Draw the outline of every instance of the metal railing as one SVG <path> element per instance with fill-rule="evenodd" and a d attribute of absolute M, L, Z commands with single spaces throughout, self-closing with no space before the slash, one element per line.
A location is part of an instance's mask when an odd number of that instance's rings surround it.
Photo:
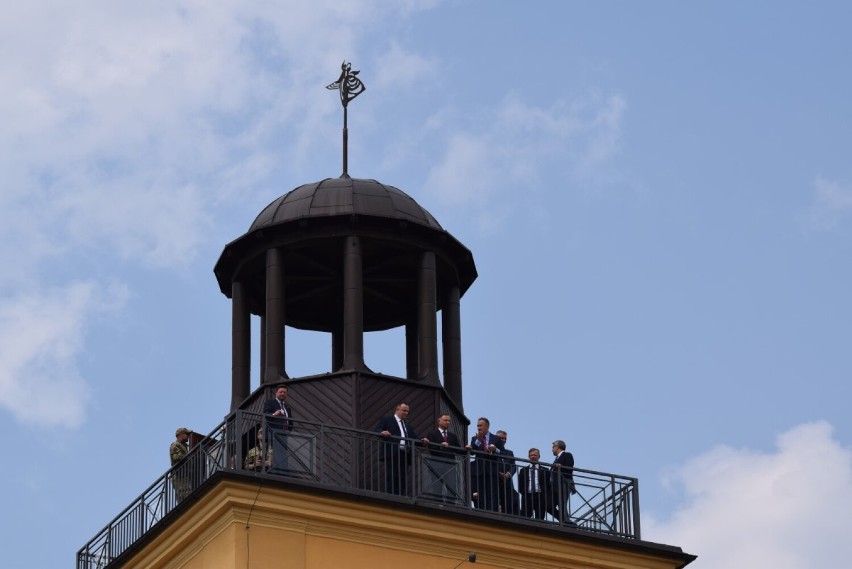
<path fill-rule="evenodd" d="M 530 483 L 530 474 L 536 465 L 522 458 L 509 459 L 462 449 L 445 449 L 410 439 L 384 438 L 373 432 L 296 420 L 277 422 L 270 417 L 237 410 L 191 450 L 185 459 L 162 475 L 77 553 L 77 569 L 105 569 L 219 471 L 241 471 L 261 478 L 286 479 L 312 486 L 407 501 L 426 506 L 437 506 L 543 524 L 570 527 L 635 539 L 640 539 L 637 479 L 577 468 L 556 473 L 545 463 L 539 463 L 535 482 Z"/>

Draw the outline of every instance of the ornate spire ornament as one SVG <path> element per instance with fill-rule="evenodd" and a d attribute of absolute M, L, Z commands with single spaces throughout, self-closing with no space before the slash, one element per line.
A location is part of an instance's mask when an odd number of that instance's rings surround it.
<path fill-rule="evenodd" d="M 325 87 L 330 90 L 338 90 L 344 111 L 343 142 L 343 172 L 340 178 L 349 178 L 348 171 L 348 103 L 366 90 L 362 81 L 357 77 L 359 70 L 352 70 L 351 65 L 344 60 L 341 66 L 341 73 L 338 79 Z"/>
<path fill-rule="evenodd" d="M 345 109 L 350 101 L 365 91 L 365 87 L 363 83 L 357 76 L 360 72 L 359 70 L 352 71 L 351 64 L 344 61 L 341 65 L 341 73 L 337 81 L 325 87 L 330 90 L 339 90 L 341 102 Z"/>

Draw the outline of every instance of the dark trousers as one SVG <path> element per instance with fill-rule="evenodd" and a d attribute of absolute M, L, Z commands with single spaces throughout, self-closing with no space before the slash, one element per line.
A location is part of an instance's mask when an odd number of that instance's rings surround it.
<path fill-rule="evenodd" d="M 545 519 L 545 515 L 547 511 L 547 500 L 545 492 L 539 491 L 540 492 L 528 493 L 522 493 L 522 509 L 521 513 L 525 518 L 534 517 L 541 520 Z"/>
<path fill-rule="evenodd" d="M 576 493 L 573 481 L 567 478 L 562 478 L 557 480 L 553 488 L 552 505 L 551 514 L 555 520 L 565 523 L 570 523 L 570 509 L 568 505 L 570 495 Z"/>
<path fill-rule="evenodd" d="M 514 488 L 512 478 L 505 479 L 501 477 L 499 480 L 500 492 L 500 507 L 502 512 L 517 516 L 519 512 L 519 497 Z"/>
<path fill-rule="evenodd" d="M 500 483 L 496 471 L 489 475 L 481 475 L 473 478 L 473 491 L 479 495 L 475 501 L 475 507 L 495 512 L 499 511 L 499 489 Z"/>
<path fill-rule="evenodd" d="M 409 453 L 398 445 L 389 445 L 386 449 L 384 454 L 385 470 L 385 491 L 395 495 L 407 495 L 407 483 L 409 468 Z"/>

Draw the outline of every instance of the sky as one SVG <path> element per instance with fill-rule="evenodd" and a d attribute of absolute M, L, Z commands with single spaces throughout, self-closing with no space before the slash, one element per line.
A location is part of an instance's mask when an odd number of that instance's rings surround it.
<path fill-rule="evenodd" d="M 135 3 L 93 0 L 69 3 L 34 0 L 6 4 L 0 28 L 0 420 L 5 459 L 0 464 L 0 567 L 50 569 L 73 564 L 76 551 L 166 470 L 175 427 L 209 432 L 224 418 L 230 403 L 230 303 L 220 292 L 211 271 L 225 244 L 241 236 L 265 205 L 297 186 L 340 175 L 341 108 L 337 95 L 323 88 L 337 78 L 342 60 L 352 61 L 368 90 L 349 105 L 349 174 L 394 185 L 412 196 L 473 252 L 479 275 L 461 304 L 465 410 L 468 417 L 488 416 L 517 455 L 564 438 L 579 467 L 638 477 L 644 539 L 676 545 L 697 556 L 695 569 L 770 566 L 781 569 L 847 568 L 852 552 L 852 387 L 852 74 L 852 6 L 845 2 L 520 2 L 444 0 L 262 2 L 176 0 Z M 329 338 L 288 330 L 288 372 L 295 377 L 327 370 Z M 398 331 L 367 335 L 364 358 L 375 371 L 404 376 L 404 344 Z"/>

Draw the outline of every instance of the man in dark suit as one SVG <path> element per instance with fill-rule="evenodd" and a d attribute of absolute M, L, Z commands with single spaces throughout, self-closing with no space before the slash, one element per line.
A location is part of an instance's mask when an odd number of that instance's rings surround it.
<path fill-rule="evenodd" d="M 498 473 L 500 486 L 499 491 L 500 511 L 513 515 L 518 515 L 520 510 L 519 496 L 514 487 L 513 477 L 517 469 L 514 458 L 514 453 L 510 449 L 506 447 L 507 441 L 507 432 L 499 429 L 496 433 L 497 437 L 501 440 L 504 446 L 504 451 Z"/>
<path fill-rule="evenodd" d="M 277 429 L 287 431 L 291 428 L 292 409 L 286 402 L 288 395 L 288 386 L 281 384 L 276 387 L 275 397 L 268 399 L 264 402 L 263 411 L 264 415 L 272 415 L 267 420 L 270 429 Z"/>
<path fill-rule="evenodd" d="M 475 507 L 492 511 L 499 511 L 499 469 L 501 456 L 505 450 L 502 441 L 495 435 L 489 432 L 490 422 L 486 417 L 480 417 L 477 421 L 477 431 L 467 448 L 473 452 L 473 462 L 471 466 L 471 473 L 473 496 Z"/>
<path fill-rule="evenodd" d="M 417 438 L 413 427 L 406 422 L 410 409 L 407 403 L 401 402 L 396 406 L 395 413 L 381 418 L 374 430 L 384 438 L 380 451 L 380 458 L 385 462 L 386 478 L 385 491 L 397 495 L 407 495 L 407 482 L 410 463 L 413 457 L 412 449 L 413 439 Z"/>
<path fill-rule="evenodd" d="M 551 481 L 553 497 L 552 514 L 555 520 L 565 523 L 570 523 L 570 511 L 567 506 L 570 495 L 576 493 L 573 475 L 574 459 L 572 454 L 566 451 L 566 443 L 561 440 L 555 440 L 552 445 L 552 452 L 555 458 L 551 471 Z"/>
<path fill-rule="evenodd" d="M 292 409 L 286 402 L 289 388 L 285 385 L 281 384 L 276 387 L 275 397 L 265 400 L 262 413 L 267 416 L 267 432 L 270 438 L 269 446 L 273 448 L 274 460 L 270 470 L 282 475 L 287 468 L 288 457 L 287 448 L 287 436 L 292 427 L 291 420 L 293 416 Z"/>
<path fill-rule="evenodd" d="M 451 418 L 449 414 L 443 413 L 437 417 L 437 428 L 430 431 L 421 439 L 422 443 L 428 445 L 429 454 L 423 458 L 428 475 L 425 495 L 446 503 L 459 504 L 463 503 L 460 492 L 462 475 L 460 458 L 461 444 L 457 436 L 449 430 L 451 423 Z"/>
<path fill-rule="evenodd" d="M 518 487 L 521 497 L 521 515 L 526 518 L 533 517 L 544 521 L 551 497 L 550 471 L 543 465 L 539 464 L 540 452 L 538 448 L 531 448 L 528 453 L 530 464 L 519 471 L 518 478 Z"/>

